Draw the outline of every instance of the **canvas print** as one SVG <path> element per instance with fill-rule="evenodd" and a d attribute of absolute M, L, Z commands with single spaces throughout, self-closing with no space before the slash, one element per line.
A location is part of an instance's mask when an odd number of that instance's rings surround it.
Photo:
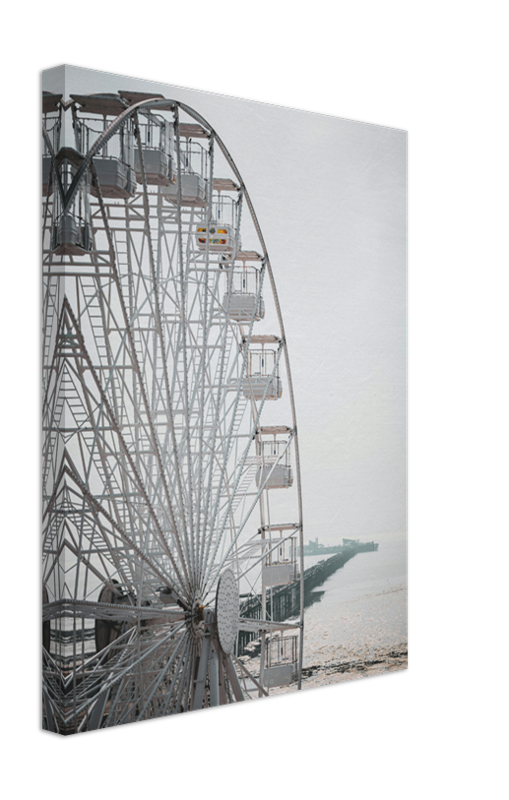
<path fill-rule="evenodd" d="M 43 487 L 42 591 L 43 729 L 66 735 L 281 694 L 407 667 L 406 470 L 406 133 L 401 131 L 62 65 L 42 73 Z"/>

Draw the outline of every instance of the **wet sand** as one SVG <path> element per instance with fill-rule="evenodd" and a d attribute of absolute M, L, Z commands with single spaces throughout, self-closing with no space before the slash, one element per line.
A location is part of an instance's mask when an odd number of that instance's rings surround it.
<path fill-rule="evenodd" d="M 405 643 L 398 647 L 387 651 L 382 650 L 375 653 L 368 658 L 352 659 L 348 661 L 333 662 L 317 665 L 308 666 L 303 669 L 302 684 L 302 689 L 328 685 L 359 678 L 372 676 L 405 669 L 408 667 L 408 649 Z M 290 686 L 283 689 L 274 689 L 270 694 L 276 694 L 290 691 Z"/>
<path fill-rule="evenodd" d="M 304 667 L 302 675 L 302 689 L 319 687 L 357 679 L 408 669 L 408 648 L 406 642 L 390 649 L 371 650 L 370 656 L 338 661 L 331 661 Z M 257 675 L 259 671 L 259 657 L 249 658 L 245 656 L 240 658 L 251 673 Z M 293 692 L 297 690 L 297 683 L 294 682 L 287 686 L 270 689 L 271 696 Z"/>

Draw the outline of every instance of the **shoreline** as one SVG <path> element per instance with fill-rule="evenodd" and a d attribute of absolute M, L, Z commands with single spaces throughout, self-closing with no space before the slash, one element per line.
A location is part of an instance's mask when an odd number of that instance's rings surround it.
<path fill-rule="evenodd" d="M 367 657 L 353 658 L 347 661 L 333 662 L 327 662 L 323 664 L 315 664 L 311 666 L 302 668 L 302 677 L 301 690 L 313 688 L 315 686 L 325 686 L 329 684 L 369 677 L 371 675 L 381 675 L 399 670 L 408 669 L 408 644 L 402 644 L 387 650 L 378 651 Z M 271 694 L 282 694 L 297 689 L 290 686 L 282 686 L 271 691 Z"/>
<path fill-rule="evenodd" d="M 302 689 L 311 688 L 374 676 L 396 671 L 408 669 L 408 645 L 403 643 L 389 650 L 384 650 L 376 652 L 371 656 L 364 658 L 352 659 L 348 661 L 331 662 L 304 667 L 302 673 Z M 275 688 L 271 691 L 271 696 L 296 690 L 294 686 Z"/>

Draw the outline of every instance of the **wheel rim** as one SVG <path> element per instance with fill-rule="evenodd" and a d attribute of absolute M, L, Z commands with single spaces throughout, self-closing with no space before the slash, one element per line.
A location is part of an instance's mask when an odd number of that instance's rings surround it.
<path fill-rule="evenodd" d="M 273 686 L 271 650 L 292 650 L 293 677 L 299 676 L 302 663 L 302 585 L 287 628 L 274 618 L 271 596 L 277 587 L 296 579 L 295 542 L 303 546 L 297 435 L 287 344 L 271 266 L 250 198 L 231 157 L 214 130 L 191 108 L 167 99 L 138 101 L 123 95 L 112 99 L 100 131 L 100 100 L 74 99 L 76 155 L 58 159 L 61 107 L 45 120 L 45 147 L 51 161 L 50 188 L 44 198 L 44 559 L 45 623 L 54 633 L 45 654 L 45 726 L 70 733 L 261 696 Z M 239 625 L 245 638 L 260 638 L 261 653 L 255 676 L 239 658 Z M 175 143 L 165 162 L 150 149 L 151 136 L 173 138 Z M 295 645 L 283 648 L 283 640 L 298 636 L 300 660 Z M 133 191 L 130 168 L 139 184 Z"/>

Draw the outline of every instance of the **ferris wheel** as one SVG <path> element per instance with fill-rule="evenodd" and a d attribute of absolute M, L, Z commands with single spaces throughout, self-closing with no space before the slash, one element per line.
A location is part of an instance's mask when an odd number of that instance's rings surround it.
<path fill-rule="evenodd" d="M 287 341 L 271 264 L 248 192 L 227 148 L 211 125 L 186 104 L 159 96 L 121 91 L 117 94 L 43 95 L 43 726 L 49 730 L 68 734 L 269 695 L 271 688 L 290 684 L 300 689 L 303 639 L 303 545 L 298 439 Z M 274 596 L 287 586 L 291 600 L 284 620 L 275 609 Z"/>

